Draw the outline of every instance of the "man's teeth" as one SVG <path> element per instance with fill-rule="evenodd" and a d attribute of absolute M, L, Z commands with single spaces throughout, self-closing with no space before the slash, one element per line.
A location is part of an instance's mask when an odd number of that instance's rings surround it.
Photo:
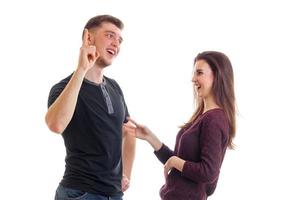
<path fill-rule="evenodd" d="M 115 51 L 111 50 L 108 50 L 106 51 L 113 55 L 115 55 Z"/>

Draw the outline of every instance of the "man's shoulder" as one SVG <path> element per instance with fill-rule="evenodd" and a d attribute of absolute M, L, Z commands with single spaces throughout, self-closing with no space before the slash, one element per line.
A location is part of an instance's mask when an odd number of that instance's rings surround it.
<path fill-rule="evenodd" d="M 50 94 L 55 92 L 58 91 L 62 91 L 68 83 L 70 81 L 72 74 L 70 75 L 56 83 L 56 84 L 53 85 L 50 91 Z"/>
<path fill-rule="evenodd" d="M 116 80 L 105 76 L 105 78 L 104 76 L 105 80 L 107 83 L 108 84 L 118 89 L 120 89 L 120 87 Z"/>
<path fill-rule="evenodd" d="M 54 85 L 53 87 L 58 86 L 66 85 L 70 80 L 72 76 L 72 74 L 64 78 L 55 84 Z"/>
<path fill-rule="evenodd" d="M 106 76 L 104 76 L 106 82 L 108 82 L 110 84 L 118 84 L 116 80 L 108 77 Z"/>
<path fill-rule="evenodd" d="M 73 74 L 74 73 L 71 74 L 60 81 L 59 80 L 58 84 L 61 83 L 68 83 L 70 80 Z"/>

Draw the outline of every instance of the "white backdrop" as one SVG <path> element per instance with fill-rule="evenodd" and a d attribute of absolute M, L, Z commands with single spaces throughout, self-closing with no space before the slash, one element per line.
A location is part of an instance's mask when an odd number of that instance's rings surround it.
<path fill-rule="evenodd" d="M 61 136 L 51 133 L 44 123 L 48 94 L 51 86 L 71 73 L 76 67 L 81 40 L 82 29 L 89 18 L 99 14 L 111 14 L 122 19 L 125 25 L 124 40 L 120 54 L 112 66 L 106 69 L 106 75 L 117 80 L 122 88 L 132 117 L 138 121 L 147 125 L 169 146 L 173 147 L 178 127 L 189 118 L 193 110 L 191 75 L 193 60 L 197 53 L 206 50 L 222 51 L 228 55 L 234 66 L 237 103 L 239 109 L 237 137 L 235 141 L 237 150 L 227 152 L 223 165 L 218 186 L 211 200 L 300 199 L 299 188 L 300 170 L 299 155 L 299 125 L 300 99 L 298 94 L 300 82 L 298 73 L 300 65 L 299 56 L 300 48 L 299 7 L 294 0 L 276 1 L 194 1 L 116 1 L 100 0 L 70 1 L 12 0 L 0 3 L 0 42 L 1 68 L 0 89 L 0 150 L 1 160 L 0 169 L 1 199 L 14 199 L 49 200 L 53 199 L 55 190 L 63 174 L 65 150 Z M 134 200 L 142 199 L 147 200 L 159 199 L 158 190 L 164 182 L 162 166 L 154 156 L 149 145 L 142 141 L 138 141 L 131 186 L 125 194 L 125 199 Z"/>

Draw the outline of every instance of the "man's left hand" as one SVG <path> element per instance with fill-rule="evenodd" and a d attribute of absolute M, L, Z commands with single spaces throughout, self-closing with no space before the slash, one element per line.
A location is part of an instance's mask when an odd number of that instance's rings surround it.
<path fill-rule="evenodd" d="M 122 178 L 122 192 L 124 192 L 128 189 L 130 185 L 130 181 L 126 175 L 124 174 Z"/>

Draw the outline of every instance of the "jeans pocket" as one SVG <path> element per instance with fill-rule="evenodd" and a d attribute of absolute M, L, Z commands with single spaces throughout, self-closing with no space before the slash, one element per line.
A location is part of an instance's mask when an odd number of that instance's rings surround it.
<path fill-rule="evenodd" d="M 88 194 L 89 193 L 80 190 L 69 188 L 67 188 L 62 186 L 59 186 L 58 190 L 57 188 L 56 198 L 54 199 L 59 200 L 83 200 Z"/>
<path fill-rule="evenodd" d="M 87 194 L 88 193 L 79 190 L 71 189 L 68 188 L 67 191 L 67 196 L 66 200 L 83 200 L 83 199 Z"/>

